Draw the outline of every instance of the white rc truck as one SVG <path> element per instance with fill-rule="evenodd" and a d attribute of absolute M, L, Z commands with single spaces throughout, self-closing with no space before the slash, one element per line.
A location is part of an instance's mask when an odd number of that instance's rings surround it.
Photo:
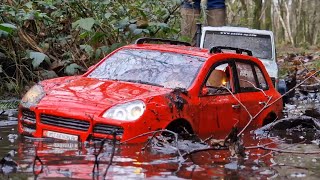
<path fill-rule="evenodd" d="M 212 27 L 206 26 L 202 27 L 198 23 L 196 46 L 203 48 L 210 49 L 211 47 L 218 46 L 239 48 L 248 50 L 252 52 L 252 55 L 260 59 L 264 65 L 276 88 L 280 91 L 283 91 L 278 88 L 278 67 L 276 61 L 276 54 L 275 41 L 274 36 L 272 31 L 251 29 L 247 28 L 239 27 L 230 27 L 226 26 L 220 27 Z M 279 86 L 282 86 L 282 82 L 280 82 Z M 283 92 L 280 93 L 283 94 Z"/>

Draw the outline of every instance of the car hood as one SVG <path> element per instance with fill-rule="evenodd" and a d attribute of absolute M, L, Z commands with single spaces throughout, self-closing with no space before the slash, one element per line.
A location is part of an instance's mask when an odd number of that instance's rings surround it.
<path fill-rule="evenodd" d="M 46 95 L 41 101 L 38 106 L 40 107 L 43 106 L 54 108 L 56 109 L 73 110 L 73 109 L 78 111 L 82 109 L 87 112 L 100 112 L 116 104 L 122 103 L 137 99 L 145 100 L 149 97 L 155 96 L 167 93 L 173 90 L 154 86 L 127 82 L 106 80 L 102 80 L 90 78 L 82 77 L 78 77 L 78 78 L 61 81 L 61 79 L 54 80 L 43 83 L 44 88 L 46 91 Z"/>

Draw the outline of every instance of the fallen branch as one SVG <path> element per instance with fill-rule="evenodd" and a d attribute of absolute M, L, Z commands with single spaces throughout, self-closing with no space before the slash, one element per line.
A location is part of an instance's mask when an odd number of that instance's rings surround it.
<path fill-rule="evenodd" d="M 231 154 L 234 155 L 236 154 L 242 156 L 243 158 L 244 154 L 244 147 L 242 146 L 242 142 L 240 138 L 237 135 L 238 128 L 234 126 L 228 135 L 224 140 L 211 140 L 210 143 L 211 148 L 206 148 L 193 150 L 182 155 L 184 159 L 186 156 L 190 156 L 190 158 L 192 158 L 192 154 L 205 151 L 220 150 L 230 150 Z"/>
<path fill-rule="evenodd" d="M 150 144 L 152 140 L 155 136 L 157 133 L 158 132 L 154 132 L 152 136 L 148 141 L 146 144 L 141 150 L 144 151 L 149 144 Z"/>
<path fill-rule="evenodd" d="M 293 146 L 286 147 L 282 149 L 277 148 L 273 148 L 267 147 L 269 144 L 269 142 L 266 146 L 266 144 L 254 146 L 248 147 L 245 148 L 248 149 L 258 149 L 269 150 L 275 152 L 285 153 L 302 154 L 320 154 L 320 151 L 307 151 L 303 152 L 301 151 L 297 151 L 285 150 L 287 149 L 295 146 L 298 144 L 294 144 Z"/>
<path fill-rule="evenodd" d="M 227 148 L 226 146 L 222 148 L 210 147 L 211 148 L 196 149 L 189 152 L 183 154 L 182 157 L 184 158 L 188 156 L 192 156 L 191 155 L 199 152 L 208 151 L 217 151 L 224 150 L 228 150 L 228 146 Z"/>
<path fill-rule="evenodd" d="M 163 132 L 167 132 L 172 134 L 176 137 L 175 138 L 176 149 L 180 157 L 183 159 L 183 157 L 181 153 L 179 148 L 178 147 L 178 135 L 174 132 L 166 129 L 162 129 L 162 130 L 153 131 L 144 133 L 131 138 L 127 140 L 120 143 L 121 144 L 123 144 L 138 138 L 141 137 L 146 136 L 150 134 L 158 133 Z"/>
<path fill-rule="evenodd" d="M 273 151 L 271 151 L 257 158 L 256 160 L 258 160 L 264 157 L 273 153 L 275 152 Z M 293 145 L 282 148 L 280 149 L 283 150 L 288 149 L 293 147 L 297 145 L 298 144 L 293 144 Z M 300 144 L 306 141 L 304 140 L 298 143 L 299 144 Z M 265 144 L 264 144 L 265 146 L 267 145 Z"/>

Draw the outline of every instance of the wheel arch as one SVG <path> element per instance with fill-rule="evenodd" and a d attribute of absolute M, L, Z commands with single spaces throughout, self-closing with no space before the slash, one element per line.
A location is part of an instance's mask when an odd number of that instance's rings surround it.
<path fill-rule="evenodd" d="M 179 132 L 180 128 L 184 128 L 183 127 L 188 131 L 188 133 L 192 134 L 194 133 L 194 129 L 191 123 L 186 119 L 182 118 L 177 118 L 179 119 L 176 119 L 167 124 L 165 128 L 166 129 L 170 130 L 174 132 Z"/>
<path fill-rule="evenodd" d="M 272 111 L 270 112 L 269 112 L 263 120 L 262 122 L 262 126 L 263 126 L 270 123 L 274 122 L 278 117 L 276 113 Z"/>

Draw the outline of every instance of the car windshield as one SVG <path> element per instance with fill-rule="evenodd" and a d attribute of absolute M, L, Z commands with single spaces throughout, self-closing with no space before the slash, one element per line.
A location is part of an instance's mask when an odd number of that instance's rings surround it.
<path fill-rule="evenodd" d="M 88 77 L 93 78 L 115 80 L 147 84 L 169 88 L 188 88 L 192 83 L 205 59 L 200 57 L 183 54 L 151 50 L 131 49 L 122 49 L 109 57 L 88 75 Z"/>
<path fill-rule="evenodd" d="M 263 59 L 272 59 L 272 46 L 271 37 L 268 35 L 255 34 L 247 33 L 237 33 L 233 32 L 217 31 L 207 31 L 205 36 L 204 45 L 203 47 L 209 49 L 214 46 L 226 46 L 245 49 L 252 51 L 253 55 L 254 56 Z"/>

